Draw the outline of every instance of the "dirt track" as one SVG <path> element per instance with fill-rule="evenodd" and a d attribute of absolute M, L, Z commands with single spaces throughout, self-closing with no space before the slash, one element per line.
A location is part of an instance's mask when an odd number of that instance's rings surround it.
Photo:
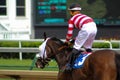
<path fill-rule="evenodd" d="M 12 79 L 10 78 L 17 80 L 58 80 L 56 79 L 57 77 L 57 73 L 59 72 L 55 71 L 37 71 L 23 70 L 0 70 L 0 78 L 8 78 Z"/>

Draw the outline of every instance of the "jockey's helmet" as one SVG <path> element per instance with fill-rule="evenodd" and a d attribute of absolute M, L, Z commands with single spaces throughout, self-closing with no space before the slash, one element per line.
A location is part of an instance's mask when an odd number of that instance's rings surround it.
<path fill-rule="evenodd" d="M 78 10 L 76 11 L 81 10 L 81 8 L 79 4 L 78 3 L 74 3 L 70 5 L 68 9 L 69 10 L 75 11 Z"/>

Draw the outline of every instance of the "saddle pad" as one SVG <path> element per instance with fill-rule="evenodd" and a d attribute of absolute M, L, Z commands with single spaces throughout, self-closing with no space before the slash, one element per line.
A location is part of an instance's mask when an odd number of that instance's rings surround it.
<path fill-rule="evenodd" d="M 83 67 L 83 64 L 85 60 L 91 53 L 87 54 L 83 53 L 81 53 L 76 59 L 74 62 L 73 69 L 77 69 Z"/>

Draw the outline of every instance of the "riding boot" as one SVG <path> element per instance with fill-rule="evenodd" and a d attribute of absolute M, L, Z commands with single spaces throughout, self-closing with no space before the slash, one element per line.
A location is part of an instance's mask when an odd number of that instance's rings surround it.
<path fill-rule="evenodd" d="M 73 48 L 73 49 L 68 59 L 70 60 L 68 62 L 65 70 L 67 71 L 71 71 L 72 69 L 73 64 L 74 66 L 74 60 L 76 59 L 76 55 L 78 55 L 79 51 L 77 49 Z"/>

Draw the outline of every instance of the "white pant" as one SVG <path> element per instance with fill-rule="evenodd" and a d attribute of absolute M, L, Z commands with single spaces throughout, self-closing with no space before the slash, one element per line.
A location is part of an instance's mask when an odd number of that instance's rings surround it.
<path fill-rule="evenodd" d="M 76 36 L 75 42 L 73 48 L 78 49 L 76 50 L 80 50 L 82 46 L 86 49 L 89 49 L 87 48 L 91 49 L 92 47 L 93 42 L 95 38 L 97 31 L 96 24 L 93 22 L 85 24 L 84 24 L 81 29 L 78 33 L 77 38 Z"/>

